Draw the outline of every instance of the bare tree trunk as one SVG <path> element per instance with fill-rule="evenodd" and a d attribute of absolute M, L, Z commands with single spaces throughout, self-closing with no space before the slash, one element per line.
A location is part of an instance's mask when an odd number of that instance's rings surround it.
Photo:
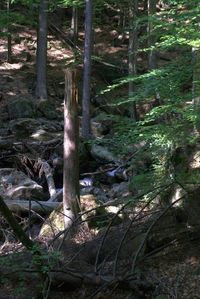
<path fill-rule="evenodd" d="M 156 37 L 153 31 L 154 29 L 153 19 L 152 19 L 156 12 L 156 6 L 158 1 L 156 0 L 147 0 L 147 4 L 148 20 L 147 28 L 148 40 L 148 47 L 150 48 L 154 46 L 155 46 L 156 38 Z M 153 70 L 157 68 L 157 54 L 155 49 L 150 49 L 148 55 L 148 64 L 149 70 Z M 155 100 L 153 104 L 153 106 L 158 106 L 161 104 L 160 95 L 155 90 Z"/>
<path fill-rule="evenodd" d="M 71 36 L 74 46 L 78 45 L 77 44 L 78 36 L 78 8 L 76 7 L 72 7 L 72 12 L 71 27 Z"/>
<path fill-rule="evenodd" d="M 128 70 L 129 76 L 134 76 L 137 72 L 137 56 L 138 42 L 137 23 L 136 25 L 137 18 L 138 4 L 138 0 L 134 0 L 129 2 L 129 36 L 128 57 Z M 136 104 L 134 101 L 131 105 L 131 116 L 133 120 L 133 121 L 137 121 L 137 113 Z M 135 90 L 134 84 L 133 82 L 129 82 L 128 93 L 129 98 L 133 97 Z"/>
<path fill-rule="evenodd" d="M 89 139 L 91 130 L 90 125 L 90 94 L 91 72 L 91 63 L 92 41 L 92 0 L 86 0 L 85 3 L 86 3 L 85 10 L 85 32 L 84 53 L 84 67 L 83 84 L 83 88 L 82 109 L 82 136 L 87 139 Z"/>
<path fill-rule="evenodd" d="M 195 135 L 199 136 L 200 130 L 200 49 L 195 47 L 193 47 L 192 50 L 192 56 L 193 74 L 192 90 L 193 98 L 193 103 L 194 111 L 197 116 L 197 120 L 195 124 L 194 131 Z"/>
<path fill-rule="evenodd" d="M 48 0 L 40 0 L 39 11 L 39 19 L 38 28 L 37 45 L 36 70 L 37 74 L 36 91 L 36 97 L 41 100 L 46 100 L 47 98 L 46 74 L 47 56 L 47 16 L 48 4 Z"/>
<path fill-rule="evenodd" d="M 78 112 L 77 114 L 78 106 L 78 102 L 76 71 L 68 69 L 65 76 L 65 87 L 64 110 L 64 158 L 63 181 L 63 204 L 64 220 L 65 228 L 69 228 L 72 224 L 73 220 L 78 216 L 79 208 L 79 168 L 78 145 L 79 135 Z"/>
<path fill-rule="evenodd" d="M 7 13 L 8 19 L 7 34 L 7 61 L 8 63 L 12 63 L 12 41 L 10 29 L 10 24 L 9 26 L 10 20 L 9 21 L 10 10 L 11 0 L 7 0 Z"/>
<path fill-rule="evenodd" d="M 123 4 L 125 3 L 119 3 L 119 17 L 118 26 L 120 27 L 121 31 L 124 31 L 126 26 L 126 21 L 128 20 L 127 17 L 128 17 L 127 10 L 128 7 L 125 5 Z"/>
<path fill-rule="evenodd" d="M 152 19 L 153 15 L 156 13 L 156 8 L 157 0 L 149 0 L 147 1 L 148 11 L 148 23 L 147 27 L 148 41 L 148 47 L 150 48 L 155 45 L 156 39 L 156 37 L 154 33 L 153 32 L 153 23 Z M 152 70 L 157 68 L 157 60 L 156 53 L 155 49 L 152 49 L 149 51 L 148 58 L 149 69 Z"/>

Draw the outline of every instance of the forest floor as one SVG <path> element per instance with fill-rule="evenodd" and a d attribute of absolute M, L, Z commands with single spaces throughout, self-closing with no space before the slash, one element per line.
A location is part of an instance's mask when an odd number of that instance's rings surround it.
<path fill-rule="evenodd" d="M 190 238 L 186 234 L 181 242 L 175 239 L 173 241 L 169 247 L 161 249 L 157 253 L 151 254 L 140 262 L 140 269 L 148 282 L 157 287 L 153 292 L 135 295 L 125 288 L 120 289 L 110 288 L 111 289 L 103 288 L 95 295 L 96 288 L 83 286 L 76 291 L 58 292 L 55 290 L 50 293 L 49 298 L 56 299 L 68 299 L 77 298 L 81 299 L 92 298 L 104 299 L 109 298 L 127 298 L 143 299 L 141 298 L 170 299 L 196 299 L 200 298 L 200 240 L 198 234 L 196 239 Z M 36 37 L 34 31 L 28 30 L 22 30 L 17 41 L 13 42 L 13 64 L 6 63 L 6 41 L 0 38 L 0 106 L 2 109 L 6 106 L 8 102 L 20 97 L 24 97 L 27 99 L 32 99 L 34 90 L 35 74 Z M 49 41 L 48 55 L 49 59 L 48 78 L 49 92 L 51 99 L 56 98 L 57 108 L 62 114 L 63 83 L 64 79 L 64 68 L 67 62 L 71 60 L 73 56 L 70 48 L 64 48 L 61 42 L 50 36 Z M 122 61 L 126 62 L 126 55 L 125 51 L 126 47 L 122 48 L 112 46 L 113 41 L 111 37 L 107 45 L 102 29 L 99 33 L 99 42 L 96 40 L 96 53 L 104 53 L 103 59 L 111 57 L 115 57 L 115 61 Z M 8 286 L 2 285 L 0 291 L 0 299 L 20 299 L 20 296 L 13 295 L 13 289 Z M 13 250 L 15 245 L 6 243 L 1 246 L 1 254 L 2 256 Z M 96 85 L 100 79 L 102 84 L 106 84 L 107 80 L 98 68 L 96 75 Z M 88 236 L 78 241 L 82 243 L 87 242 Z M 130 259 L 125 264 L 125 268 L 127 263 L 133 263 Z M 90 251 L 86 254 L 90 255 Z M 32 298 L 28 296 L 26 299 Z M 102 46 L 100 43 L 103 40 Z M 119 238 L 118 243 L 121 243 Z M 95 70 L 93 72 L 95 76 Z"/>

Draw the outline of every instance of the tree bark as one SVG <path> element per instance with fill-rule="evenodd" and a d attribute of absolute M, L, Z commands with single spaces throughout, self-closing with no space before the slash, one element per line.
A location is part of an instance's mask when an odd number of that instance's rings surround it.
<path fill-rule="evenodd" d="M 193 75 L 192 90 L 193 100 L 193 104 L 194 112 L 197 116 L 197 121 L 195 122 L 194 131 L 195 135 L 199 136 L 200 130 L 200 88 L 200 49 L 196 47 L 193 47 L 192 50 L 192 57 Z"/>
<path fill-rule="evenodd" d="M 150 48 L 155 45 L 156 39 L 156 37 L 153 31 L 153 22 L 152 18 L 153 16 L 156 12 L 156 8 L 157 0 L 148 0 L 147 7 L 148 5 L 148 23 L 147 27 L 148 41 L 148 47 Z M 148 56 L 148 61 L 149 69 L 152 70 L 157 68 L 157 60 L 156 53 L 155 49 L 150 49 Z"/>
<path fill-rule="evenodd" d="M 46 100 L 47 98 L 46 72 L 47 62 L 47 16 L 48 4 L 48 0 L 40 0 L 39 11 L 38 33 L 37 39 L 37 43 L 36 64 L 36 71 L 37 75 L 36 90 L 36 97 L 40 100 Z"/>
<path fill-rule="evenodd" d="M 76 7 L 72 7 L 72 12 L 71 27 L 71 36 L 74 46 L 78 45 L 77 44 L 78 36 L 78 8 Z"/>
<path fill-rule="evenodd" d="M 84 52 L 84 68 L 83 83 L 83 87 L 82 108 L 82 136 L 87 139 L 89 139 L 91 130 L 90 125 L 90 94 L 91 72 L 91 63 L 92 41 L 92 0 L 86 0 L 85 3 L 85 31 Z"/>
<path fill-rule="evenodd" d="M 128 70 L 129 76 L 133 76 L 138 73 L 137 72 L 137 56 L 138 42 L 137 23 L 136 25 L 138 6 L 138 0 L 134 0 L 129 2 L 129 35 L 128 56 Z M 137 103 L 133 102 L 130 107 L 131 115 L 133 121 L 137 121 L 137 113 L 136 104 Z M 129 83 L 128 90 L 128 97 L 131 99 L 134 95 L 135 89 L 134 84 L 131 80 Z"/>
<path fill-rule="evenodd" d="M 78 113 L 77 114 L 78 107 L 78 99 L 76 77 L 76 71 L 68 69 L 65 76 L 65 87 L 64 110 L 64 158 L 63 181 L 63 206 L 65 229 L 71 226 L 74 219 L 78 216 L 79 208 L 79 165 L 78 148 L 79 134 Z"/>
<path fill-rule="evenodd" d="M 11 0 L 7 0 L 7 13 L 8 19 L 7 34 L 7 61 L 8 63 L 12 63 L 12 39 L 10 29 L 10 19 L 9 21 L 10 12 Z"/>

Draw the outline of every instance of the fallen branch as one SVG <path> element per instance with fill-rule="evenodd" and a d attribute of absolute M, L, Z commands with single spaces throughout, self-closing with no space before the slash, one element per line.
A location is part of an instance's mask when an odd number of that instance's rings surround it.
<path fill-rule="evenodd" d="M 41 166 L 39 173 L 39 176 L 41 176 L 43 172 L 44 173 L 48 185 L 49 191 L 50 196 L 52 197 L 56 194 L 56 190 L 54 181 L 53 176 L 53 171 L 49 164 L 47 164 L 49 163 L 43 160 L 39 159 L 38 159 L 38 165 Z"/>
<path fill-rule="evenodd" d="M 145 236 L 138 249 L 136 253 L 133 258 L 131 272 L 134 273 L 136 264 L 137 261 L 140 253 L 149 235 L 153 228 L 158 222 L 167 212 L 170 208 L 171 208 L 178 202 L 184 198 L 185 198 L 186 195 L 185 194 L 179 198 L 172 203 L 164 209 L 164 210 L 152 223 L 149 227 L 145 234 Z"/>
<path fill-rule="evenodd" d="M 48 200 L 49 203 L 54 202 L 61 202 L 63 198 L 63 188 L 62 188 L 54 194 L 53 193 L 53 197 L 52 195 Z"/>
<path fill-rule="evenodd" d="M 58 207 L 58 206 L 62 204 L 58 202 L 50 202 L 38 201 L 30 200 L 32 201 L 26 200 L 4 200 L 5 203 L 12 212 L 27 212 L 30 210 L 30 206 L 32 211 L 39 213 L 43 213 L 48 214 Z"/>
<path fill-rule="evenodd" d="M 146 195 L 151 192 L 165 188 L 166 188 L 172 184 L 172 183 L 165 185 L 156 187 L 153 189 L 139 195 L 134 198 L 133 198 L 124 204 L 111 219 L 106 229 L 97 253 L 94 268 L 95 268 L 95 272 L 98 272 L 98 265 L 100 253 L 102 249 L 105 242 L 107 236 L 111 227 L 113 222 L 120 213 L 130 204 L 132 204 L 133 201 L 136 201 L 142 198 Z M 114 272 L 116 268 L 117 259 L 117 255 L 114 268 Z M 118 251 L 120 251 L 121 245 L 123 244 L 121 244 L 118 249 Z M 143 247 L 143 244 L 142 247 L 139 251 L 138 254 Z M 138 216 L 137 214 L 136 216 Z M 123 240 L 122 241 L 123 243 Z"/>
<path fill-rule="evenodd" d="M 132 276 L 127 279 L 122 277 L 114 277 L 110 275 L 99 275 L 94 272 L 87 273 L 78 271 L 77 269 L 68 268 L 64 270 L 59 270 L 55 269 L 48 272 L 48 277 L 51 282 L 51 289 L 59 289 L 65 288 L 70 289 L 77 289 L 83 285 L 87 285 L 99 287 L 107 287 L 107 288 L 115 286 L 121 289 L 129 289 L 134 291 L 138 293 L 153 287 L 145 279 L 141 280 L 136 277 Z M 23 278 L 27 281 L 32 281 L 35 276 L 38 272 L 36 269 L 24 269 L 20 267 L 20 268 L 15 271 L 9 271 L 5 269 L 0 268 L 0 273 L 2 277 L 19 279 L 23 272 Z"/>
<path fill-rule="evenodd" d="M 19 241 L 29 250 L 33 249 L 35 243 L 26 235 L 24 231 L 19 224 L 6 204 L 1 196 L 0 197 L 0 211 L 14 232 L 14 233 Z"/>

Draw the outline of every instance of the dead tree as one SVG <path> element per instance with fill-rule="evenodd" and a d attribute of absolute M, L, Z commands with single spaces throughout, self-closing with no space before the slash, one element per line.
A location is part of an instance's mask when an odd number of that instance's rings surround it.
<path fill-rule="evenodd" d="M 77 217 L 79 210 L 79 161 L 78 152 L 79 130 L 78 115 L 77 111 L 78 105 L 78 98 L 76 80 L 76 71 L 71 69 L 67 69 L 65 76 L 65 86 L 64 109 L 64 158 L 63 181 L 63 204 L 64 220 L 65 228 L 69 228 L 72 224 L 73 220 Z"/>

